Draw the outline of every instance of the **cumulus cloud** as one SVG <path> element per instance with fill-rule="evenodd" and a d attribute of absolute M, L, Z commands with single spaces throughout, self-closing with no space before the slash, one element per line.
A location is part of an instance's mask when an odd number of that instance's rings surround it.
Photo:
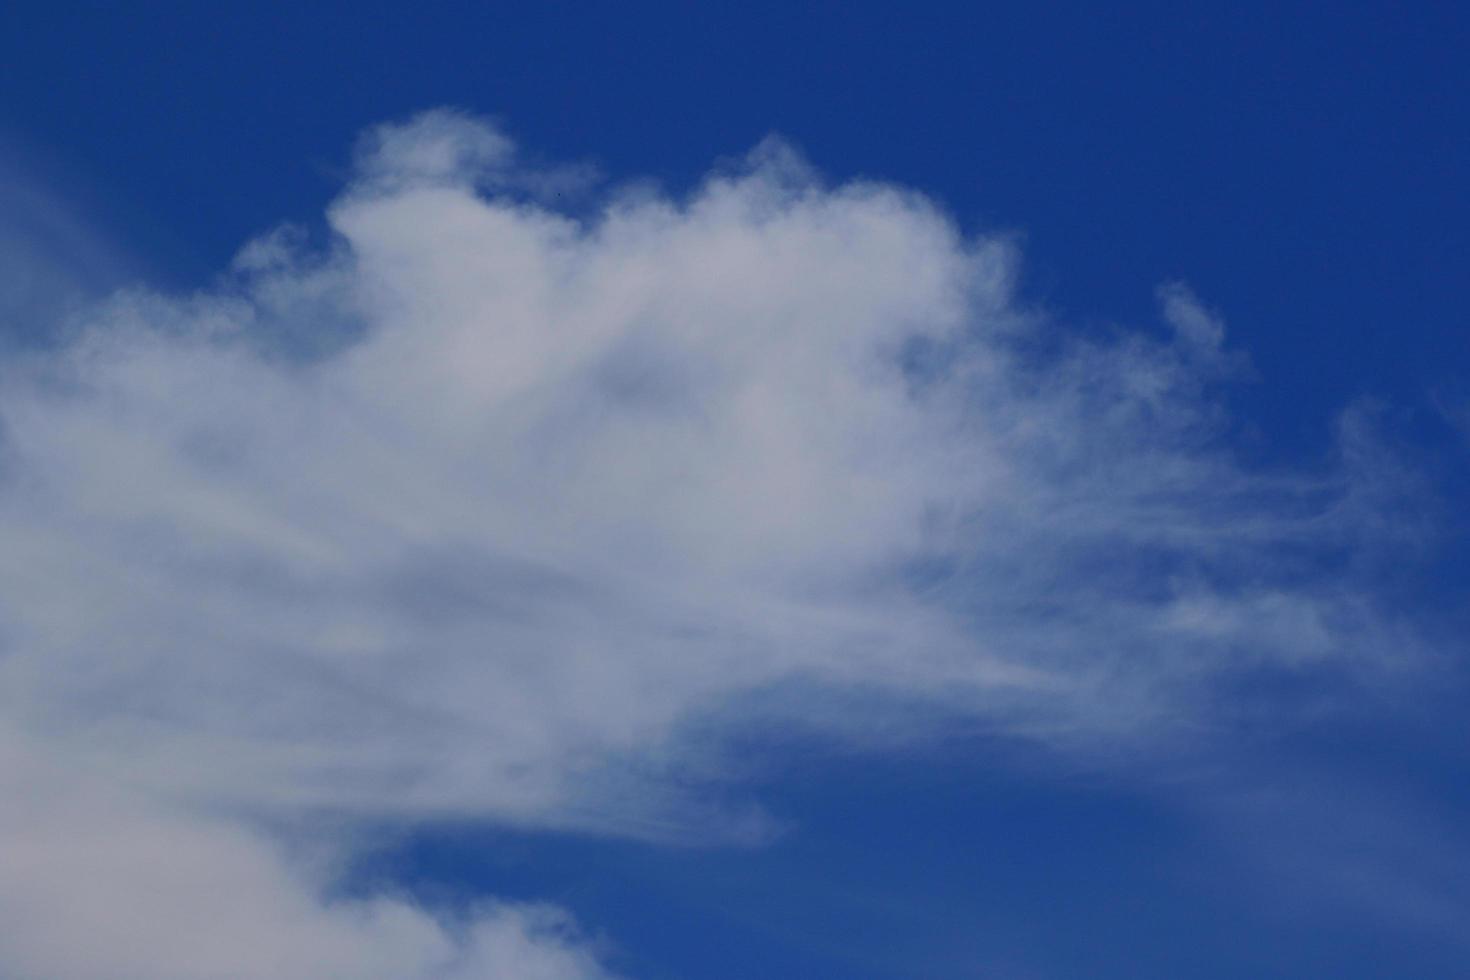
<path fill-rule="evenodd" d="M 803 724 L 840 738 L 957 714 L 1039 738 L 1145 737 L 1208 711 L 1210 679 L 1239 670 L 1298 670 L 1322 661 L 1372 671 L 1390 624 L 1345 556 L 1369 551 L 1384 497 L 1363 492 L 1361 456 L 1294 472 L 1252 470 L 1232 455 L 1217 386 L 1241 370 L 1218 316 L 1177 283 L 1159 291 L 1167 334 L 1077 335 L 1014 296 L 1016 253 L 1005 239 L 966 236 L 923 196 L 881 183 L 830 184 L 774 141 L 684 195 L 612 190 L 589 214 L 560 211 L 535 192 L 557 173 L 522 165 L 505 135 L 476 119 L 438 111 L 364 137 L 352 181 L 328 210 L 329 244 L 286 228 L 248 245 L 219 284 L 190 296 L 131 291 L 93 309 L 72 341 L 4 363 L 0 397 L 0 709 L 12 745 L 0 781 L 29 805 L 0 823 L 0 904 L 8 921 L 37 923 L 0 941 L 0 967 L 19 976 L 596 976 L 596 963 L 554 911 L 501 905 L 456 925 L 389 898 L 325 903 L 330 871 L 300 868 L 251 822 L 264 813 L 335 820 L 469 818 L 647 836 L 759 834 L 759 819 L 710 810 L 688 786 L 689 745 L 740 725 Z"/>

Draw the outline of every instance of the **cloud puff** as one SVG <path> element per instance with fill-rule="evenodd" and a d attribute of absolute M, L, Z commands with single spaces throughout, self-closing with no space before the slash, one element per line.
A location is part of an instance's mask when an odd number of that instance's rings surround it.
<path fill-rule="evenodd" d="M 137 963 L 137 975 L 350 975 L 455 976 L 452 957 L 509 957 L 493 976 L 592 976 L 596 967 L 548 912 L 499 907 L 457 932 L 398 902 L 321 905 L 328 871 L 305 872 L 281 858 L 242 815 L 485 819 L 651 836 L 689 831 L 680 815 L 700 811 L 708 833 L 752 832 L 674 790 L 693 729 L 804 723 L 839 737 L 881 727 L 842 708 L 857 698 L 907 727 L 912 706 L 1045 738 L 1149 733 L 1205 710 L 1211 677 L 1326 662 L 1372 670 L 1392 629 L 1346 556 L 1366 554 L 1382 514 L 1363 455 L 1307 472 L 1255 472 L 1232 456 L 1216 386 L 1240 372 L 1220 319 L 1178 284 L 1159 293 L 1170 335 L 1080 336 L 1015 299 L 1015 251 L 1004 239 L 968 238 L 924 197 L 877 182 L 830 186 L 776 142 L 683 195 L 612 191 L 587 215 L 536 202 L 547 172 L 520 166 L 511 142 L 484 122 L 441 111 L 366 136 L 350 184 L 328 211 L 331 244 L 315 250 L 288 228 L 249 245 L 220 284 L 191 296 L 127 293 L 92 311 L 73 341 L 4 365 L 0 409 L 0 715 L 16 735 L 3 778 L 35 811 L 4 823 L 6 920 L 50 923 L 0 945 L 0 965 L 26 976 L 119 976 L 103 962 Z M 52 788 L 62 772 L 107 774 L 96 805 Z M 218 923 L 215 944 L 163 932 L 180 916 Z M 122 936 L 107 912 L 125 905 L 143 924 Z M 155 863 L 139 859 L 166 838 L 185 851 Z M 87 930 L 91 960 L 56 930 Z M 244 969 L 235 965 L 273 945 L 281 958 Z M 103 881 L 84 903 L 73 901 L 82 876 Z M 128 904 L 144 884 L 161 904 Z"/>

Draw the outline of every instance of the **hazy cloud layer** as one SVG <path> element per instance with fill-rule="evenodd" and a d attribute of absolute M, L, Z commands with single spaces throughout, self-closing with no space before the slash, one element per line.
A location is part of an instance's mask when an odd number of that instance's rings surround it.
<path fill-rule="evenodd" d="M 1223 320 L 1178 283 L 1160 288 L 1162 330 L 1079 334 L 1014 298 L 1015 251 L 1004 239 L 968 238 L 922 196 L 876 182 L 830 186 L 775 141 L 678 199 L 639 187 L 570 214 L 539 202 L 578 173 L 522 168 L 507 138 L 475 119 L 434 112 L 364 138 L 352 182 L 327 212 L 333 240 L 319 249 L 288 228 L 251 243 L 217 287 L 189 297 L 130 292 L 91 312 L 62 347 L 9 359 L 0 380 L 0 712 L 7 729 L 0 795 L 28 802 L 0 819 L 0 919 L 33 925 L 0 936 L 0 972 L 25 977 L 596 976 L 587 948 L 554 910 L 493 905 L 468 922 L 439 921 L 391 897 L 323 904 L 332 864 L 289 858 L 254 818 L 474 818 L 647 836 L 748 834 L 759 827 L 709 810 L 687 783 L 692 728 L 703 745 L 728 726 L 803 724 L 840 739 L 957 716 L 1064 744 L 1080 736 L 1138 739 L 1212 720 L 1212 683 L 1244 672 L 1381 671 L 1413 657 L 1413 641 L 1374 604 L 1372 556 L 1413 532 L 1390 510 L 1402 484 L 1375 445 L 1366 414 L 1348 414 L 1337 458 L 1298 472 L 1251 470 L 1234 456 L 1217 388 L 1249 372 L 1226 344 Z"/>

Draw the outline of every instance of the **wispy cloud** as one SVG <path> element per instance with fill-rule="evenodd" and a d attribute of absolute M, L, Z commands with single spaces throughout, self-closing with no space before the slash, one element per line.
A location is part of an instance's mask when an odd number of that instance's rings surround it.
<path fill-rule="evenodd" d="M 40 168 L 30 162 L 13 135 L 0 131 L 0 351 L 27 346 L 53 333 L 66 316 L 121 285 L 138 271 L 132 262 L 74 206 L 34 174 Z"/>

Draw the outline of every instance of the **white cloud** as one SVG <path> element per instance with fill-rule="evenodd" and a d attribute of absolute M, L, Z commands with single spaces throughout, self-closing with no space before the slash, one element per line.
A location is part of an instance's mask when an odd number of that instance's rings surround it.
<path fill-rule="evenodd" d="M 7 977 L 64 980 L 105 977 L 120 980 L 278 980 L 339 977 L 415 980 L 502 977 L 536 980 L 593 980 L 607 977 L 563 913 L 547 907 L 489 904 L 456 922 L 437 921 L 410 903 L 390 897 L 322 902 L 321 870 L 304 861 L 288 863 L 278 846 L 237 823 L 139 794 L 111 774 L 62 768 L 52 751 L 8 730 L 0 750 L 0 922 L 0 962 Z"/>
<path fill-rule="evenodd" d="M 0 946 L 0 967 L 23 976 L 144 976 L 454 976 L 453 957 L 490 958 L 462 975 L 593 976 L 593 962 L 547 913 L 502 906 L 459 933 L 394 900 L 322 905 L 324 880 L 286 863 L 240 814 L 477 818 L 648 835 L 676 832 L 686 799 L 656 777 L 679 764 L 689 726 L 750 724 L 746 711 L 843 733 L 883 726 L 783 692 L 840 692 L 880 706 L 922 703 L 1050 737 L 1155 731 L 1161 717 L 1199 709 L 1189 695 L 1219 670 L 1329 658 L 1369 663 L 1387 626 L 1333 556 L 1360 547 L 1364 510 L 1380 506 L 1349 469 L 1253 474 L 1230 457 L 1212 384 L 1238 366 L 1219 319 L 1179 285 L 1160 292 L 1175 339 L 1079 340 L 1013 297 L 1014 251 L 1002 240 L 967 239 L 923 197 L 878 183 L 828 186 L 776 142 L 684 198 L 629 192 L 581 219 L 526 199 L 544 173 L 522 169 L 501 133 L 464 116 L 436 112 L 365 138 L 355 179 L 329 211 L 332 247 L 315 253 L 287 230 L 248 246 L 225 284 L 193 296 L 129 293 L 98 309 L 76 342 L 5 366 L 0 394 L 0 710 L 17 744 L 0 777 L 31 806 L 1 825 L 0 909 L 38 925 Z M 107 773 L 78 791 L 61 788 L 61 771 Z M 639 795 L 609 773 L 643 771 Z M 751 830 L 729 815 L 723 833 Z"/>

